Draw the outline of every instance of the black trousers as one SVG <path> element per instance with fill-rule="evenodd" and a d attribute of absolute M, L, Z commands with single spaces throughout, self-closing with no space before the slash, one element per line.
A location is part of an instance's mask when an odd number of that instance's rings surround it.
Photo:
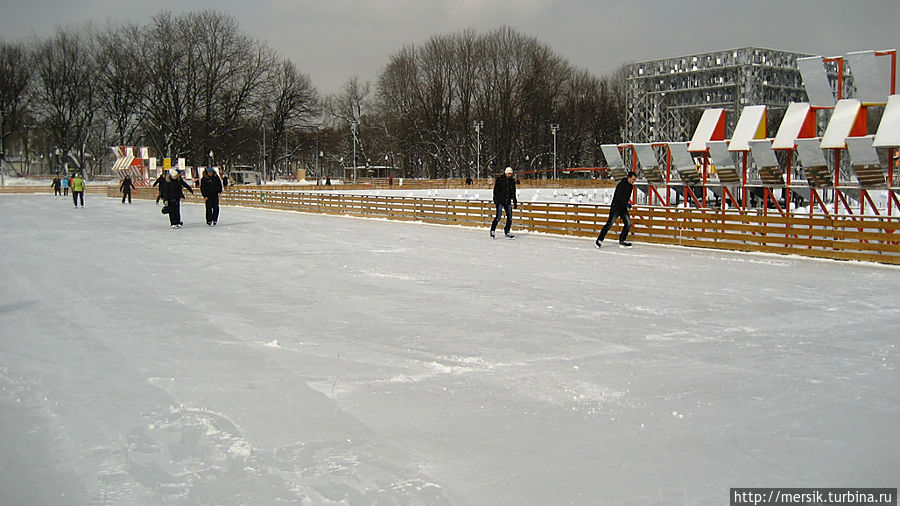
<path fill-rule="evenodd" d="M 207 224 L 213 223 L 218 221 L 219 213 L 219 202 L 218 195 L 214 197 L 208 197 L 205 202 L 206 214 L 206 220 Z"/>
<path fill-rule="evenodd" d="M 73 202 L 77 208 L 79 201 L 79 198 L 82 208 L 84 205 L 84 192 L 82 191 L 74 191 L 74 189 L 72 193 L 73 198 Z"/>
<path fill-rule="evenodd" d="M 608 220 L 601 231 L 598 240 L 602 242 L 616 219 L 621 217 L 623 222 L 623 227 L 619 237 L 619 241 L 625 241 L 629 232 L 631 224 L 630 217 L 627 210 L 623 211 L 617 209 L 611 206 Z"/>
<path fill-rule="evenodd" d="M 123 192 L 122 203 L 124 203 L 126 199 L 126 195 L 127 196 L 128 202 L 131 203 L 132 201 L 132 195 L 130 190 L 128 191 Z"/>
<path fill-rule="evenodd" d="M 168 210 L 168 214 L 170 221 L 170 225 L 178 225 L 182 224 L 180 212 L 180 199 L 175 199 L 173 200 L 168 200 L 167 203 Z"/>

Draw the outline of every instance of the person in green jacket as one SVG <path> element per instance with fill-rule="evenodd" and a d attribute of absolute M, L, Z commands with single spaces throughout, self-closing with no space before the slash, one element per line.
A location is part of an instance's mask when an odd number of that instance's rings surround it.
<path fill-rule="evenodd" d="M 80 198 L 81 207 L 84 208 L 84 198 L 85 182 L 80 174 L 76 173 L 72 180 L 72 189 L 73 201 L 77 209 L 79 200 Z"/>

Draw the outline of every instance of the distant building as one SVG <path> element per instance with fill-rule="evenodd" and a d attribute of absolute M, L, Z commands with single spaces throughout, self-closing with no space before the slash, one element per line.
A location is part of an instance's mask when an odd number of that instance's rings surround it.
<path fill-rule="evenodd" d="M 750 105 L 766 105 L 771 112 L 769 121 L 780 121 L 780 115 L 790 102 L 805 102 L 807 97 L 796 61 L 811 54 L 752 47 L 741 48 L 630 64 L 627 69 L 625 142 L 688 141 L 704 109 L 723 107 L 726 111 L 726 136 L 733 132 L 742 107 Z"/>

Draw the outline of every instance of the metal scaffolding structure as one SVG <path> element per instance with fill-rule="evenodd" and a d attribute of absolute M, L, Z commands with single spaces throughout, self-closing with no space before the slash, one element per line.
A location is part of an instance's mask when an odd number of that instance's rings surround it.
<path fill-rule="evenodd" d="M 726 136 L 734 131 L 738 115 L 744 106 L 765 105 L 771 110 L 786 109 L 790 102 L 805 102 L 807 98 L 796 59 L 813 55 L 755 47 L 740 48 L 637 63 L 628 66 L 626 107 L 627 113 L 624 138 L 632 142 L 681 141 L 690 138 L 703 110 L 711 108 L 721 108 L 726 110 Z M 836 83 L 837 74 L 828 77 Z"/>

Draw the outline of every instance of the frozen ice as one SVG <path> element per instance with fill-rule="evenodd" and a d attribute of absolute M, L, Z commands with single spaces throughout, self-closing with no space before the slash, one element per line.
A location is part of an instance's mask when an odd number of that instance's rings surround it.
<path fill-rule="evenodd" d="M 616 504 L 724 504 L 732 487 L 896 486 L 900 479 L 900 404 L 897 341 L 900 269 L 883 265 L 648 245 L 597 250 L 591 238 L 545 236 L 514 228 L 517 241 L 490 241 L 486 230 L 223 206 L 217 228 L 205 226 L 202 205 L 183 206 L 184 228 L 174 234 L 152 200 L 122 207 L 118 200 L 88 194 L 83 211 L 48 195 L 0 195 L 0 471 L 0 504 Z"/>

